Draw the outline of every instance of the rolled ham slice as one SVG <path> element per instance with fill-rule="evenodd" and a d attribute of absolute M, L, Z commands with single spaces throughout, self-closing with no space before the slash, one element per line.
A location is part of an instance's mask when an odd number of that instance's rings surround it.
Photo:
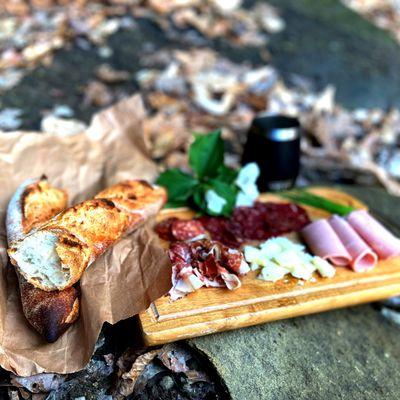
<path fill-rule="evenodd" d="M 395 256 L 400 254 L 400 240 L 397 238 L 382 225 L 365 210 L 357 210 L 349 214 L 347 218 L 348 222 L 354 229 L 377 254 L 379 258 L 384 259 Z"/>
<path fill-rule="evenodd" d="M 352 258 L 350 265 L 353 270 L 357 272 L 363 272 L 371 269 L 375 267 L 378 259 L 377 255 L 360 236 L 344 218 L 335 215 L 329 219 L 329 223 Z"/>
<path fill-rule="evenodd" d="M 332 227 L 327 220 L 321 219 L 311 223 L 302 229 L 301 233 L 308 246 L 314 254 L 332 263 L 332 264 L 342 266 L 349 265 L 351 261 L 351 257 Z"/>

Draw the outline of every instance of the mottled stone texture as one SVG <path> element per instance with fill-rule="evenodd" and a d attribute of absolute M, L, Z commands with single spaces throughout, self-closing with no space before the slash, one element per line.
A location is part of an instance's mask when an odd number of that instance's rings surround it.
<path fill-rule="evenodd" d="M 342 5 L 338 0 L 272 0 L 268 1 L 280 8 L 287 25 L 287 29 L 277 35 L 272 35 L 270 45 L 273 62 L 287 79 L 294 73 L 315 79 L 320 88 L 333 83 L 337 89 L 337 100 L 349 107 L 386 107 L 392 105 L 400 106 L 400 48 L 396 41 L 387 33 L 373 26 L 359 15 Z"/>

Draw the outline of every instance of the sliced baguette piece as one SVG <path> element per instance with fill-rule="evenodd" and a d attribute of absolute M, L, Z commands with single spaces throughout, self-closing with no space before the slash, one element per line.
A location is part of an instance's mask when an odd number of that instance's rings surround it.
<path fill-rule="evenodd" d="M 143 224 L 147 218 L 156 214 L 166 202 L 166 192 L 163 188 L 151 185 L 145 181 L 137 180 L 131 180 L 119 183 L 99 193 L 94 199 L 85 201 L 67 209 L 56 216 L 22 240 L 13 244 L 8 250 L 11 260 L 28 282 L 36 287 L 46 291 L 61 290 L 68 288 L 75 284 L 89 265 L 110 246 L 123 236 L 128 234 Z"/>
<path fill-rule="evenodd" d="M 46 222 L 66 208 L 68 199 L 67 193 L 62 190 L 54 188 L 48 183 L 46 176 L 36 179 L 29 179 L 23 182 L 16 190 L 9 203 L 6 216 L 7 234 L 7 239 L 9 245 L 22 239 L 33 229 Z"/>
<path fill-rule="evenodd" d="M 38 227 L 63 210 L 67 207 L 67 195 L 65 191 L 51 187 L 45 176 L 38 179 L 30 179 L 21 184 L 11 199 L 8 206 L 6 221 L 8 243 L 11 248 L 15 242 L 23 239 L 33 229 Z M 49 342 L 55 342 L 75 321 L 79 315 L 79 289 L 72 287 L 62 291 L 44 291 L 33 286 L 16 270 L 18 278 L 23 313 L 30 324 Z"/>

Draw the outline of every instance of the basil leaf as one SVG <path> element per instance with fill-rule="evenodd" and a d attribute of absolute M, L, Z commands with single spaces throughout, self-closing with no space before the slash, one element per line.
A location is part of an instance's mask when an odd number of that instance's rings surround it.
<path fill-rule="evenodd" d="M 209 182 L 210 187 L 220 196 L 226 200 L 227 202 L 221 211 L 221 215 L 228 217 L 232 214 L 235 205 L 238 189 L 231 185 L 221 181 L 214 179 Z"/>
<path fill-rule="evenodd" d="M 218 130 L 205 135 L 203 134 L 195 134 L 195 140 L 190 147 L 189 152 L 189 163 L 195 174 L 199 179 L 216 177 L 218 168 L 223 165 L 224 151 L 224 144 L 221 136 L 221 132 Z"/>
<path fill-rule="evenodd" d="M 199 185 L 195 187 L 193 195 L 193 201 L 196 206 L 202 211 L 206 213 L 208 212 L 207 209 L 207 204 L 205 198 L 205 193 L 207 189 L 208 188 L 204 185 L 200 184 Z"/>
<path fill-rule="evenodd" d="M 187 201 L 168 201 L 164 206 L 164 208 L 176 208 L 188 206 Z"/>
<path fill-rule="evenodd" d="M 236 179 L 238 175 L 238 171 L 232 168 L 228 167 L 224 165 L 221 165 L 218 169 L 217 175 L 216 178 L 218 181 L 224 182 L 229 184 L 233 184 Z"/>
<path fill-rule="evenodd" d="M 168 202 L 172 203 L 177 202 L 184 203 L 193 193 L 194 188 L 198 183 L 196 179 L 190 175 L 176 168 L 173 168 L 161 173 L 156 182 L 156 183 L 166 188 L 168 193 Z"/>

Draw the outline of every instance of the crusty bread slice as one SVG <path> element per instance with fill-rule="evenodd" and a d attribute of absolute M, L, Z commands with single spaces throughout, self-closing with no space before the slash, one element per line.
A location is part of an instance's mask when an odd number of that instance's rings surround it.
<path fill-rule="evenodd" d="M 22 240 L 13 244 L 8 251 L 11 259 L 28 282 L 41 289 L 49 291 L 66 289 L 78 281 L 85 270 L 95 259 L 120 238 L 138 228 L 148 217 L 157 213 L 166 201 L 166 193 L 164 189 L 139 180 L 123 181 L 99 193 L 95 199 L 89 200 L 67 209 L 56 216 Z"/>
<path fill-rule="evenodd" d="M 7 210 L 6 220 L 7 230 L 7 239 L 9 244 L 22 239 L 34 228 L 44 223 L 66 208 L 67 204 L 67 193 L 63 190 L 54 188 L 50 186 L 45 175 L 38 179 L 29 179 L 23 182 L 17 189 L 10 201 Z"/>
<path fill-rule="evenodd" d="M 22 240 L 33 229 L 38 227 L 63 210 L 67 207 L 67 195 L 65 191 L 51 187 L 47 181 L 46 176 L 39 179 L 30 179 L 21 184 L 11 199 L 7 211 L 7 218 L 6 222 L 8 243 L 11 248 L 16 241 Z M 17 271 L 23 313 L 30 324 L 49 342 L 53 342 L 66 331 L 79 316 L 79 289 L 72 287 L 62 291 L 47 292 L 37 288 L 30 283 Z"/>
<path fill-rule="evenodd" d="M 135 180 L 133 181 L 123 181 L 108 188 L 102 191 L 95 196 L 96 199 L 109 199 L 121 210 L 127 211 L 134 218 L 138 218 L 134 215 L 137 213 L 146 219 L 150 216 L 157 214 L 160 208 L 160 199 L 162 199 L 163 203 L 166 201 L 166 194 L 164 189 L 154 186 L 143 180 Z"/>

